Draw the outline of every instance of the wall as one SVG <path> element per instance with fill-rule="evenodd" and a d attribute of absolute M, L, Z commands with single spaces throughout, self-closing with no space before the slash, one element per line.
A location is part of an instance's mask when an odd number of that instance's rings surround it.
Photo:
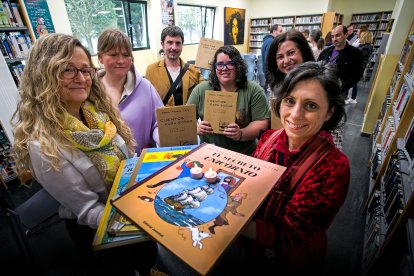
<path fill-rule="evenodd" d="M 305 0 L 251 0 L 251 17 L 256 18 L 264 17 L 281 16 L 303 15 L 310 14 L 316 14 L 325 13 L 328 8 L 329 0 L 315 0 L 311 1 Z"/>
<path fill-rule="evenodd" d="M 149 22 L 148 27 L 150 47 L 148 50 L 134 51 L 134 63 L 136 67 L 141 74 L 145 74 L 145 71 L 148 64 L 155 62 L 158 58 L 158 52 L 161 47 L 160 40 L 160 35 L 163 28 L 161 22 L 161 13 L 160 0 L 148 0 L 148 16 Z M 247 37 L 248 33 L 247 29 L 248 23 L 248 19 L 252 16 L 250 13 L 250 7 L 253 3 L 249 0 L 233 0 L 227 1 L 215 0 L 211 0 L 207 2 L 203 0 L 174 0 L 174 7 L 177 12 L 177 4 L 180 3 L 184 4 L 205 5 L 216 8 L 216 13 L 214 25 L 215 29 L 214 34 L 214 39 L 219 40 L 224 40 L 224 7 L 230 7 L 246 9 L 246 19 L 245 40 L 245 44 L 236 46 L 240 52 L 245 53 L 247 49 Z M 64 2 L 64 0 L 48 0 L 49 7 L 54 24 L 56 32 L 60 32 L 72 34 Z M 198 49 L 198 44 L 194 45 L 184 46 L 181 57 L 185 60 L 194 60 Z M 93 59 L 96 65 L 98 65 L 96 56 Z"/>

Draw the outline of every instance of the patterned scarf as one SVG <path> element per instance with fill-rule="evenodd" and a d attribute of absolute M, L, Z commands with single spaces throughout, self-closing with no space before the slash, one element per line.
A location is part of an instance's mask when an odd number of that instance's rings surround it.
<path fill-rule="evenodd" d="M 85 123 L 68 113 L 66 113 L 64 132 L 71 144 L 86 154 L 98 170 L 107 185 L 112 185 L 114 179 L 121 160 L 126 158 L 120 148 L 120 146 L 116 138 L 117 130 L 114 124 L 109 120 L 109 116 L 105 113 L 96 111 L 92 103 L 85 101 L 80 108 L 85 120 Z"/>

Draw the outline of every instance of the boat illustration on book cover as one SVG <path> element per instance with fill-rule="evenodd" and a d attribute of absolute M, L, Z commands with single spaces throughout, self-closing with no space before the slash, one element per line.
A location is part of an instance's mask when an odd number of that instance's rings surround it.
<path fill-rule="evenodd" d="M 207 274 L 230 244 L 238 235 L 245 225 L 249 221 L 284 171 L 284 167 L 209 144 L 202 144 L 179 159 L 143 180 L 112 201 L 113 206 L 150 235 L 200 274 Z"/>

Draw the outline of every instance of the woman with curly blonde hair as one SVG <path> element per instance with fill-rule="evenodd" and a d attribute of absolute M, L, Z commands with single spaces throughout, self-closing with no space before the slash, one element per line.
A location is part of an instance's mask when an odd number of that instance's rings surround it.
<path fill-rule="evenodd" d="M 120 118 L 118 111 L 111 103 L 96 73 L 90 54 L 80 41 L 72 36 L 61 34 L 49 34 L 36 41 L 28 57 L 20 88 L 20 99 L 13 120 L 15 139 L 13 147 L 15 152 L 17 172 L 21 173 L 30 170 L 36 180 L 60 203 L 59 214 L 65 221 L 68 232 L 89 267 L 96 260 L 92 248 L 94 231 L 98 226 L 112 184 L 121 161 L 131 156 L 134 152 L 135 142 L 129 128 Z"/>

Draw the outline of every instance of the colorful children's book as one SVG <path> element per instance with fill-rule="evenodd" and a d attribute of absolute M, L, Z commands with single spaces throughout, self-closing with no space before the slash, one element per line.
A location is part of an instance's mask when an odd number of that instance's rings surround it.
<path fill-rule="evenodd" d="M 109 199 L 119 195 L 129 187 L 133 186 L 137 181 L 146 177 L 170 163 L 194 148 L 196 146 L 182 146 L 178 147 L 147 148 L 143 150 L 140 157 L 136 157 L 122 161 L 110 193 L 109 198 L 104 210 L 93 244 L 95 250 L 118 246 L 135 242 L 139 242 L 149 239 L 149 236 L 135 225 L 118 213 L 110 203 Z"/>
<path fill-rule="evenodd" d="M 222 148 L 209 144 L 202 144 L 190 152 L 144 179 L 111 201 L 113 206 L 150 235 L 154 239 L 180 258 L 199 273 L 204 275 L 208 273 L 223 253 L 239 234 L 252 217 L 269 193 L 284 171 L 284 167 Z"/>

